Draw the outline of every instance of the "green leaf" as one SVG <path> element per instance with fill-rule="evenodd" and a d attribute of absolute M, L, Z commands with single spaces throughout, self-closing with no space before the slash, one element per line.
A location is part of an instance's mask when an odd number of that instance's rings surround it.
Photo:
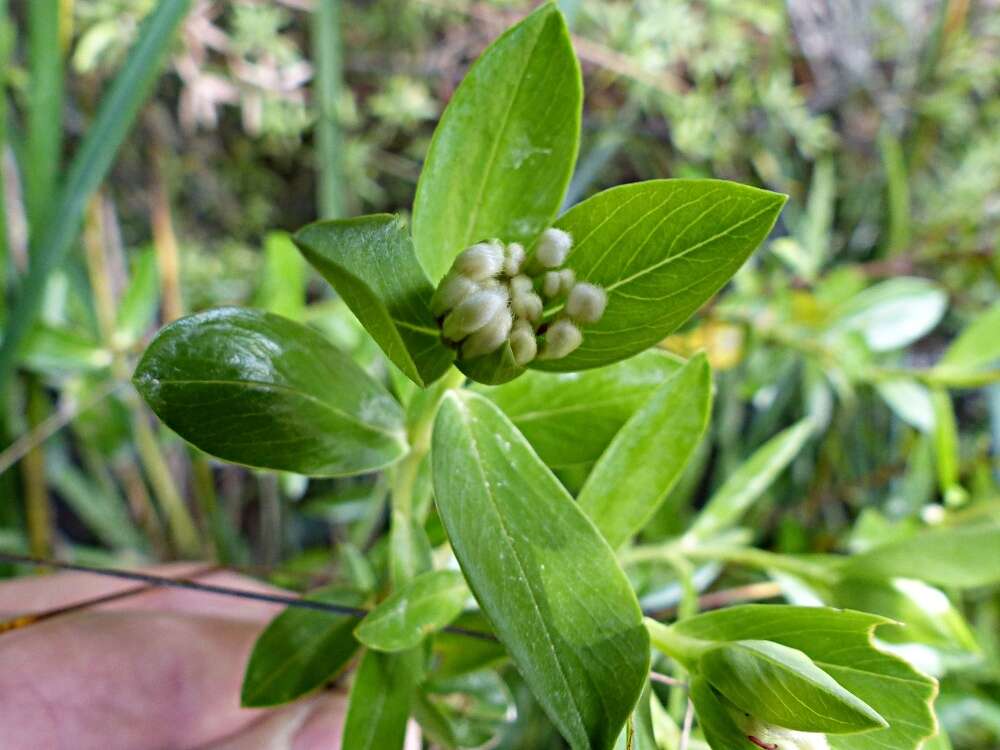
<path fill-rule="evenodd" d="M 641 529 L 654 514 L 680 475 L 701 439 L 709 419 L 712 387 L 711 372 L 706 357 L 702 354 L 695 357 L 651 396 L 620 430 L 597 463 L 578 496 L 579 507 L 588 515 L 613 548 L 619 547 Z"/>
<path fill-rule="evenodd" d="M 498 641 L 485 638 L 472 638 L 452 632 L 444 631 L 437 634 L 433 639 L 435 676 L 439 678 L 448 678 L 479 670 L 493 665 L 505 659 L 506 653 L 503 647 Z M 468 611 L 461 614 L 454 622 L 454 626 L 492 636 L 492 628 L 480 611 Z"/>
<path fill-rule="evenodd" d="M 414 578 L 395 591 L 368 614 L 355 630 L 355 637 L 371 649 L 390 652 L 405 650 L 418 646 L 425 636 L 444 627 L 457 617 L 469 595 L 463 576 L 457 571 L 441 570 L 424 573 Z"/>
<path fill-rule="evenodd" d="M 937 689 L 935 681 L 919 672 L 902 659 L 878 650 L 873 643 L 874 629 L 891 621 L 871 614 L 817 607 L 800 607 L 784 605 L 744 605 L 716 611 L 682 620 L 669 628 L 681 636 L 707 641 L 768 640 L 800 651 L 844 688 L 869 706 L 888 722 L 888 727 L 859 734 L 832 735 L 829 739 L 831 750 L 917 750 L 922 742 L 937 730 L 931 703 Z M 731 745 L 718 745 L 714 750 L 731 750 Z"/>
<path fill-rule="evenodd" d="M 545 4 L 496 40 L 475 63 L 453 95 L 437 127 L 418 184 L 413 211 L 413 233 L 418 259 L 434 283 L 442 279 L 460 250 L 481 239 L 494 238 L 527 243 L 551 224 L 562 201 L 578 151 L 582 96 L 581 74 L 564 21 L 554 4 Z"/>
<path fill-rule="evenodd" d="M 699 659 L 698 668 L 712 686 L 738 707 L 767 722 L 798 731 L 842 734 L 859 732 L 887 726 L 886 722 L 868 705 L 847 691 L 799 650 L 769 641 L 750 639 L 730 642 L 710 649 Z"/>
<path fill-rule="evenodd" d="M 712 750 L 750 750 L 753 746 L 746 735 L 735 722 L 732 711 L 724 702 L 723 698 L 713 689 L 705 677 L 693 674 L 690 680 L 689 694 L 695 710 L 699 725 Z"/>
<path fill-rule="evenodd" d="M 607 309 L 598 323 L 584 327 L 583 345 L 563 359 L 532 361 L 531 368 L 552 371 L 574 371 L 603 366 L 629 357 L 652 346 L 676 329 L 731 278 L 771 229 L 785 201 L 785 196 L 725 181 L 676 179 L 649 181 L 607 189 L 572 208 L 555 223 L 576 240 L 566 262 L 579 279 L 603 287 L 609 295 Z"/>
<path fill-rule="evenodd" d="M 347 665 L 359 647 L 351 632 L 358 621 L 355 617 L 307 609 L 289 607 L 275 618 L 257 639 L 246 669 L 242 687 L 241 702 L 244 707 L 264 707 L 290 702 L 323 686 Z M 363 601 L 362 594 L 336 587 L 329 587 L 308 594 L 310 600 L 359 608 Z"/>
<path fill-rule="evenodd" d="M 1000 336 L 996 335 L 1000 327 L 1000 302 L 996 302 L 992 307 L 974 319 L 950 345 L 935 369 L 964 372 L 973 372 L 997 365 L 1000 358 Z"/>
<path fill-rule="evenodd" d="M 443 344 L 440 329 L 428 306 L 433 290 L 413 253 L 413 245 L 398 216 L 380 214 L 351 219 L 314 223 L 300 230 L 294 238 L 305 257 L 337 291 L 393 363 L 418 385 L 426 386 L 442 375 L 454 361 L 455 353 Z"/>
<path fill-rule="evenodd" d="M 306 304 L 306 266 L 290 235 L 284 232 L 271 232 L 266 236 L 264 244 L 264 267 L 254 301 L 254 306 L 297 321 L 301 320 L 305 312 Z"/>
<path fill-rule="evenodd" d="M 978 526 L 932 529 L 918 533 L 907 539 L 883 545 L 845 559 L 838 569 L 841 574 L 861 578 L 914 578 L 945 587 L 967 588 L 992 585 L 1000 581 L 1000 527 L 994 523 Z"/>
<path fill-rule="evenodd" d="M 614 365 L 577 373 L 545 373 L 529 370 L 516 380 L 497 387 L 477 387 L 473 388 L 498 405 L 527 439 L 544 462 L 554 468 L 591 464 L 599 458 L 613 438 L 632 415 L 663 383 L 677 372 L 683 361 L 662 351 L 653 349 Z"/>
<path fill-rule="evenodd" d="M 965 500 L 965 491 L 959 484 L 959 441 L 958 428 L 951 398 L 948 392 L 942 388 L 936 388 L 931 391 L 930 397 L 934 416 L 934 429 L 933 438 L 939 487 L 946 504 L 959 504 Z"/>
<path fill-rule="evenodd" d="M 876 390 L 896 415 L 914 427 L 926 433 L 932 433 L 934 429 L 934 410 L 930 394 L 926 386 L 910 378 L 893 378 L 876 383 Z"/>
<path fill-rule="evenodd" d="M 513 425 L 492 403 L 474 393 L 450 393 L 442 403 L 435 425 L 432 451 L 435 498 L 452 546 L 472 590 L 538 701 L 574 750 L 611 748 L 641 692 L 648 670 L 648 640 L 637 601 L 609 546 Z"/>
<path fill-rule="evenodd" d="M 84 208 L 110 168 L 115 155 L 160 69 L 160 64 L 172 41 L 174 33 L 188 10 L 189 0 L 161 0 L 143 23 L 136 42 L 107 94 L 102 96 L 99 110 L 70 166 L 64 186 L 57 196 L 49 220 L 32 242 L 32 258 L 28 273 L 19 288 L 17 301 L 5 328 L 0 354 L 0 394 L 4 393 L 23 340 L 34 324 L 42 305 L 46 283 L 50 274 L 59 267 L 76 238 Z"/>
<path fill-rule="evenodd" d="M 399 750 L 403 746 L 410 709 L 416 686 L 422 674 L 422 649 L 415 649 L 397 654 L 385 654 L 370 650 L 366 651 L 357 670 L 351 690 L 342 743 L 343 750 Z"/>
<path fill-rule="evenodd" d="M 221 308 L 181 319 L 163 329 L 146 350 L 132 380 L 156 414 L 177 433 L 206 452 L 231 462 L 316 476 L 332 476 L 363 473 L 387 466 L 402 457 L 407 449 L 403 426 L 403 410 L 385 389 L 312 329 L 266 312 L 234 308 Z"/>
<path fill-rule="evenodd" d="M 159 276 L 155 252 L 151 249 L 145 249 L 136 254 L 131 265 L 131 279 L 118 306 L 115 329 L 115 340 L 117 345 L 125 348 L 130 347 L 140 340 L 152 324 L 159 307 Z"/>
<path fill-rule="evenodd" d="M 807 417 L 781 432 L 759 448 L 729 476 L 722 486 L 715 492 L 687 532 L 689 539 L 704 539 L 738 521 L 754 501 L 764 492 L 799 453 L 814 431 L 814 423 Z"/>
<path fill-rule="evenodd" d="M 869 348 L 875 351 L 889 351 L 901 348 L 922 337 L 937 325 L 947 309 L 947 296 L 937 284 L 925 279 L 913 277 L 900 277 L 878 283 L 860 292 L 842 305 L 831 328 L 834 333 L 857 332 L 862 334 Z"/>
<path fill-rule="evenodd" d="M 415 715 L 432 740 L 447 747 L 479 748 L 493 745 L 493 738 L 508 727 L 512 716 L 516 714 L 514 700 L 505 682 L 493 670 L 481 670 L 458 678 L 445 680 L 436 679 L 427 685 L 419 706 L 415 706 Z M 436 722 L 432 730 L 428 725 L 427 719 Z"/>

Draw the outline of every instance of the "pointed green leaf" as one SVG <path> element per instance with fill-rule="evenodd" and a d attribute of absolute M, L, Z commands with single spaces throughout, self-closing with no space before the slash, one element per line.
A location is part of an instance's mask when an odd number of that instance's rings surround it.
<path fill-rule="evenodd" d="M 481 239 L 497 237 L 507 241 L 529 242 L 552 222 L 562 201 L 578 151 L 582 96 L 581 74 L 564 21 L 554 4 L 545 4 L 496 40 L 474 64 L 454 94 L 436 130 L 420 176 L 413 211 L 413 232 L 418 258 L 433 282 L 441 280 L 460 250 Z"/>
<path fill-rule="evenodd" d="M 401 407 L 384 388 L 314 330 L 267 312 L 234 308 L 222 308 L 180 319 L 160 331 L 145 353 L 133 377 L 135 385 L 157 415 L 184 438 L 211 455 L 236 463 L 318 476 L 357 474 L 383 467 L 401 458 L 407 450 Z"/>
<path fill-rule="evenodd" d="M 763 493 L 798 454 L 813 433 L 815 424 L 807 417 L 776 435 L 759 448 L 729 476 L 723 485 L 715 492 L 687 532 L 690 539 L 704 539 L 738 521 L 754 501 Z"/>
<path fill-rule="evenodd" d="M 424 573 L 414 578 L 395 591 L 368 614 L 355 630 L 355 636 L 369 648 L 390 652 L 405 650 L 419 645 L 425 636 L 446 626 L 460 614 L 469 592 L 462 575 L 457 571 L 442 570 Z"/>
<path fill-rule="evenodd" d="M 564 359 L 534 361 L 530 367 L 550 371 L 573 371 L 598 367 L 630 357 L 650 347 L 675 330 L 728 281 L 770 231 L 784 203 L 785 196 L 722 180 L 653 180 L 617 187 L 601 192 L 569 210 L 555 224 L 573 235 L 574 244 L 565 265 L 575 271 L 578 279 L 603 287 L 609 295 L 607 309 L 598 323 L 583 327 L 583 344 Z"/>
<path fill-rule="evenodd" d="M 543 461 L 552 468 L 591 464 L 599 458 L 615 435 L 642 404 L 682 366 L 684 361 L 654 348 L 617 364 L 578 373 L 545 373 L 529 370 L 516 380 L 498 387 L 478 387 L 474 389 L 498 405 L 527 439 Z"/>
<path fill-rule="evenodd" d="M 454 352 L 443 344 L 439 327 L 428 306 L 433 290 L 415 256 L 409 235 L 398 216 L 379 214 L 350 219 L 314 223 L 300 230 L 293 238 L 305 257 L 335 289 L 389 358 L 408 377 L 420 386 L 429 385 L 446 371 L 454 359 Z"/>
<path fill-rule="evenodd" d="M 574 750 L 606 750 L 613 745 L 641 691 L 648 671 L 649 645 L 637 601 L 609 546 L 521 435 L 496 406 L 480 396 L 468 392 L 448 394 L 437 415 L 432 452 L 435 496 L 442 521 L 471 589 L 538 700 Z"/>
<path fill-rule="evenodd" d="M 798 731 L 841 734 L 854 733 L 887 726 L 886 722 L 870 706 L 847 691 L 799 650 L 765 640 L 741 640 L 723 644 L 707 651 L 699 661 L 699 670 L 714 687 L 740 708 L 767 722 Z"/>
<path fill-rule="evenodd" d="M 935 369 L 963 372 L 973 372 L 987 368 L 992 365 L 1000 368 L 1000 336 L 996 335 L 1000 327 L 1000 302 L 996 302 L 993 306 L 974 319 L 949 346 Z"/>
<path fill-rule="evenodd" d="M 414 649 L 396 654 L 386 654 L 370 650 L 366 651 L 355 674 L 344 728 L 342 744 L 343 750 L 401 750 L 405 738 L 407 722 L 416 687 L 422 675 L 422 649 Z"/>
<path fill-rule="evenodd" d="M 923 741 L 934 734 L 937 725 L 930 705 L 937 691 L 936 682 L 901 659 L 877 649 L 873 634 L 877 626 L 892 622 L 881 617 L 854 611 L 782 605 L 744 605 L 711 612 L 682 620 L 669 628 L 680 636 L 707 641 L 768 640 L 800 651 L 841 686 L 869 706 L 888 722 L 888 727 L 857 734 L 830 735 L 829 743 L 832 750 L 917 750 Z M 713 750 L 731 750 L 731 745 L 717 745 Z"/>
<path fill-rule="evenodd" d="M 613 548 L 619 547 L 641 529 L 654 514 L 680 475 L 701 439 L 708 422 L 711 399 L 711 372 L 705 355 L 698 355 L 651 396 L 618 432 L 591 472 L 578 497 L 579 506 L 591 519 Z"/>
<path fill-rule="evenodd" d="M 323 686 L 349 662 L 359 647 L 351 632 L 358 621 L 355 617 L 290 607 L 275 618 L 257 639 L 246 669 L 242 687 L 241 702 L 244 707 L 265 707 L 289 702 Z M 310 593 L 308 599 L 357 608 L 364 602 L 361 594 L 335 587 L 331 587 Z"/>
<path fill-rule="evenodd" d="M 914 578 L 941 586 L 963 588 L 993 585 L 1000 582 L 1000 526 L 989 523 L 975 526 L 933 529 L 921 532 L 907 539 L 878 546 L 871 550 L 845 559 L 839 569 L 842 574 L 860 578 Z"/>
<path fill-rule="evenodd" d="M 911 277 L 898 277 L 881 282 L 862 291 L 846 302 L 838 311 L 837 318 L 832 327 L 833 332 L 859 332 L 873 351 L 889 351 L 903 347 L 922 337 L 937 325 L 947 309 L 947 296 L 938 285 L 926 279 Z"/>

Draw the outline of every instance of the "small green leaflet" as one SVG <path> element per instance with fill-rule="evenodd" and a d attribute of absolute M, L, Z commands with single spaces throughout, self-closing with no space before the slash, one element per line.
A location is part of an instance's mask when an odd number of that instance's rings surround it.
<path fill-rule="evenodd" d="M 572 208 L 557 221 L 556 226 L 570 232 L 575 242 L 565 265 L 575 271 L 578 279 L 604 287 L 610 301 L 600 322 L 583 327 L 583 344 L 566 358 L 531 362 L 531 368 L 550 371 L 575 371 L 611 364 L 649 348 L 676 329 L 727 282 L 770 231 L 785 201 L 785 196 L 725 181 L 676 179 L 650 181 L 607 189 Z"/>
<path fill-rule="evenodd" d="M 432 450 L 435 497 L 440 515 L 470 588 L 538 701 L 574 750 L 608 750 L 614 743 L 639 697 L 648 673 L 649 644 L 636 598 L 610 547 L 508 419 L 490 402 L 474 393 L 450 393 L 442 402 L 435 425 Z"/>
<path fill-rule="evenodd" d="M 443 344 L 438 325 L 428 306 L 433 290 L 416 258 L 409 235 L 398 216 L 379 214 L 344 220 L 318 222 L 301 229 L 293 238 L 305 257 L 336 290 L 392 362 L 419 386 L 429 385 L 446 371 L 454 359 L 454 352 Z"/>
<path fill-rule="evenodd" d="M 400 750 L 403 745 L 411 706 L 417 685 L 421 679 L 423 654 L 422 649 L 414 649 L 396 654 L 387 654 L 369 650 L 364 653 L 352 684 L 342 743 L 343 750 Z"/>
<path fill-rule="evenodd" d="M 454 93 L 436 129 L 419 181 L 413 211 L 413 233 L 417 256 L 433 283 L 440 281 L 459 252 L 476 241 L 496 237 L 508 242 L 529 242 L 551 223 L 561 204 L 576 159 L 582 110 L 582 84 L 579 67 L 562 15 L 553 4 L 546 4 L 504 33 L 482 54 Z"/>
<path fill-rule="evenodd" d="M 238 308 L 221 308 L 181 319 L 162 329 L 144 353 L 132 380 L 154 412 L 172 429 L 204 451 L 230 462 L 315 476 L 360 474 L 390 465 L 403 456 L 407 450 L 402 409 L 388 391 L 312 329 L 270 313 Z"/>
<path fill-rule="evenodd" d="M 652 395 L 621 429 L 598 461 L 578 496 L 579 506 L 591 519 L 613 548 L 621 546 L 648 522 L 680 475 L 701 439 L 709 419 L 712 382 L 707 360 L 703 354 L 695 357 Z"/>
<path fill-rule="evenodd" d="M 323 686 L 345 667 L 359 647 L 351 632 L 358 621 L 354 617 L 306 609 L 288 608 L 274 619 L 257 639 L 246 670 L 242 687 L 241 704 L 247 707 L 262 707 L 287 703 Z M 364 600 L 361 594 L 335 587 L 310 592 L 308 599 L 360 608 Z"/>
<path fill-rule="evenodd" d="M 428 572 L 415 577 L 396 590 L 365 617 L 355 630 L 356 638 L 370 648 L 390 652 L 406 650 L 418 646 L 426 635 L 441 629 L 457 617 L 469 595 L 463 576 L 457 571 L 442 570 Z"/>

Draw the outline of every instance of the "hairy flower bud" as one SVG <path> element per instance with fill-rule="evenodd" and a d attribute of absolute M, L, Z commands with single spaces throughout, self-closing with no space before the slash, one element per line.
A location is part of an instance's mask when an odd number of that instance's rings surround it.
<path fill-rule="evenodd" d="M 749 741 L 763 750 L 830 750 L 826 735 L 821 733 L 801 732 L 769 724 L 757 718 L 732 708 L 730 710 L 734 720 L 740 730 L 745 733 Z"/>
<path fill-rule="evenodd" d="M 512 294 L 515 295 L 522 293 L 533 292 L 533 283 L 530 277 L 520 274 L 511 278 L 509 284 Z"/>
<path fill-rule="evenodd" d="M 536 251 L 536 258 L 541 265 L 546 268 L 557 268 L 562 265 L 566 258 L 572 245 L 572 237 L 566 232 L 552 227 L 542 232 Z"/>
<path fill-rule="evenodd" d="M 528 291 L 513 294 L 511 305 L 512 310 L 517 317 L 533 322 L 537 322 L 541 319 L 543 310 L 543 303 L 541 298 L 534 292 Z"/>
<path fill-rule="evenodd" d="M 513 320 L 509 311 L 505 308 L 501 308 L 484 326 L 470 335 L 465 340 L 462 346 L 462 356 L 467 359 L 491 353 L 500 347 L 507 339 L 511 331 Z"/>
<path fill-rule="evenodd" d="M 479 290 L 461 302 L 444 320 L 443 331 L 445 338 L 455 341 L 460 340 L 469 334 L 483 327 L 500 311 L 507 307 L 507 295 L 498 289 Z"/>
<path fill-rule="evenodd" d="M 450 271 L 442 281 L 435 292 L 430 303 L 431 310 L 435 317 L 439 317 L 456 306 L 478 289 L 477 284 L 467 277 L 454 271 Z"/>
<path fill-rule="evenodd" d="M 514 277 L 519 273 L 524 263 L 526 254 L 523 246 L 519 243 L 511 243 L 506 247 L 504 255 L 503 272 L 508 276 Z"/>
<path fill-rule="evenodd" d="M 568 316 L 576 323 L 595 323 L 599 321 L 607 307 L 607 294 L 601 287 L 585 282 L 581 282 L 572 287 L 567 300 L 565 309 Z"/>
<path fill-rule="evenodd" d="M 576 282 L 576 274 L 572 269 L 564 268 L 559 271 L 560 281 L 560 293 L 564 294 L 568 294 Z"/>
<path fill-rule="evenodd" d="M 543 276 L 542 290 L 546 297 L 551 298 L 557 297 L 560 293 L 562 286 L 562 277 L 559 271 L 549 271 Z"/>
<path fill-rule="evenodd" d="M 559 359 L 566 356 L 579 347 L 582 342 L 582 334 L 579 328 L 566 318 L 560 318 L 550 325 L 545 334 L 544 345 L 539 355 L 539 359 Z"/>
<path fill-rule="evenodd" d="M 460 253 L 456 258 L 452 269 L 474 281 L 482 281 L 495 276 L 501 272 L 504 264 L 504 249 L 498 242 L 489 241 L 475 244 Z"/>
<path fill-rule="evenodd" d="M 520 319 L 515 325 L 510 335 L 510 347 L 516 364 L 523 367 L 532 361 L 537 356 L 537 343 L 534 332 L 530 324 Z"/>

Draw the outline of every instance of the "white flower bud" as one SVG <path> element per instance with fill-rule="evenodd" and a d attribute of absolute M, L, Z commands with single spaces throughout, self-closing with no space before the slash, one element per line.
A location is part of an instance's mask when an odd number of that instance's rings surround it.
<path fill-rule="evenodd" d="M 541 319 L 543 310 L 543 303 L 541 298 L 535 293 L 530 291 L 522 293 L 515 293 L 512 298 L 511 306 L 512 310 L 517 317 L 533 322 L 537 322 Z"/>
<path fill-rule="evenodd" d="M 576 277 L 575 272 L 571 269 L 566 268 L 559 271 L 560 281 L 560 293 L 568 294 L 576 282 Z"/>
<path fill-rule="evenodd" d="M 519 320 L 515 325 L 510 337 L 510 345 L 515 363 L 522 367 L 532 361 L 537 355 L 537 343 L 534 332 L 530 324 L 523 320 Z"/>
<path fill-rule="evenodd" d="M 560 318 L 550 325 L 545 334 L 545 339 L 543 347 L 539 355 L 539 359 L 559 359 L 565 357 L 579 347 L 582 342 L 582 334 L 579 328 L 566 318 Z"/>
<path fill-rule="evenodd" d="M 755 745 L 765 750 L 829 750 L 829 744 L 825 734 L 796 731 L 767 723 L 738 709 L 734 706 L 729 705 L 730 713 L 740 730 L 746 734 L 748 740 Z"/>
<path fill-rule="evenodd" d="M 457 272 L 475 281 L 483 281 L 500 273 L 504 263 L 504 252 L 502 247 L 499 243 L 491 242 L 483 242 L 472 245 L 457 256 L 452 267 Z"/>
<path fill-rule="evenodd" d="M 572 237 L 566 232 L 552 227 L 542 232 L 536 251 L 536 258 L 544 268 L 557 268 L 562 265 L 566 258 L 572 245 Z"/>
<path fill-rule="evenodd" d="M 506 295 L 497 290 L 479 290 L 465 299 L 444 319 L 443 330 L 445 338 L 455 341 L 460 340 L 469 334 L 483 327 L 500 311 L 506 307 L 507 301 Z"/>
<path fill-rule="evenodd" d="M 581 282 L 572 287 L 567 300 L 565 310 L 567 315 L 576 323 L 595 323 L 599 321 L 607 307 L 607 294 L 601 287 L 585 282 Z"/>
<path fill-rule="evenodd" d="M 560 293 L 562 286 L 562 277 L 559 271 L 548 271 L 543 278 L 542 290 L 544 295 L 549 298 L 557 297 Z"/>
<path fill-rule="evenodd" d="M 506 247 L 503 268 L 503 272 L 507 275 L 513 277 L 519 273 L 524 263 L 526 254 L 523 246 L 519 243 L 511 243 Z"/>
<path fill-rule="evenodd" d="M 511 331 L 513 320 L 510 312 L 503 307 L 493 316 L 487 324 L 470 335 L 464 342 L 462 348 L 462 356 L 468 359 L 488 354 L 498 349 L 507 339 Z"/>
<path fill-rule="evenodd" d="M 512 294 L 525 293 L 533 291 L 533 283 L 530 277 L 520 274 L 511 278 L 509 284 Z"/>
<path fill-rule="evenodd" d="M 430 306 L 435 317 L 439 317 L 456 306 L 478 289 L 477 284 L 467 277 L 451 270 L 445 277 L 439 285 L 431 300 Z"/>

